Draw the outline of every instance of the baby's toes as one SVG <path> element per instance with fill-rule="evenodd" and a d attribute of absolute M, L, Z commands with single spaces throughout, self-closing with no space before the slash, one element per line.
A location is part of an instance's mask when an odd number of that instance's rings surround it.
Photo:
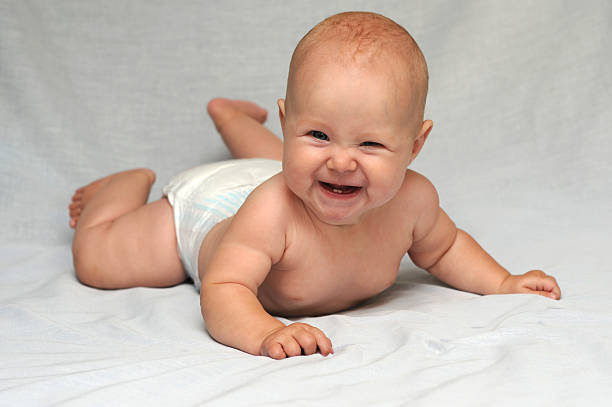
<path fill-rule="evenodd" d="M 71 215 L 77 211 L 78 210 L 80 211 L 82 207 L 82 205 L 78 202 L 74 202 L 73 200 L 73 202 L 69 204 L 68 208 Z"/>
<path fill-rule="evenodd" d="M 78 206 L 76 205 L 81 205 L 82 199 L 83 199 L 81 194 L 78 195 L 76 194 L 72 196 L 71 201 L 69 205 L 69 207 Z"/>
<path fill-rule="evenodd" d="M 76 222 L 80 216 L 80 210 L 73 210 L 75 211 L 70 211 L 69 218 L 70 216 L 71 222 L 74 220 L 76 224 Z"/>

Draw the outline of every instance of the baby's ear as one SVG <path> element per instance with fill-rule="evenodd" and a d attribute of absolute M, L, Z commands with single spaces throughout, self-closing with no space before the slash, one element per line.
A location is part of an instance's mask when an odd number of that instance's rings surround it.
<path fill-rule="evenodd" d="M 284 138 L 285 132 L 285 117 L 286 119 L 285 110 L 285 99 L 280 98 L 282 99 L 278 99 L 277 103 L 279 108 L 279 116 L 281 127 L 282 132 Z"/>
<path fill-rule="evenodd" d="M 418 134 L 413 143 L 412 151 L 411 156 L 411 163 L 420 152 L 423 146 L 433 127 L 433 122 L 430 120 L 425 120 L 422 124 L 421 128 Z"/>
<path fill-rule="evenodd" d="M 277 103 L 279 108 L 279 118 L 282 126 L 283 124 L 284 126 L 285 112 L 285 99 L 281 99 L 283 98 L 279 99 L 278 99 Z"/>

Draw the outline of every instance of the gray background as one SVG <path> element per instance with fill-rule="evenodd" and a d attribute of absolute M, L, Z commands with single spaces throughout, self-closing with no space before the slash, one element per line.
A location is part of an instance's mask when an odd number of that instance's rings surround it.
<path fill-rule="evenodd" d="M 154 196 L 175 172 L 202 163 L 229 157 L 205 110 L 207 101 L 216 96 L 251 99 L 270 110 L 268 126 L 280 136 L 275 100 L 284 95 L 289 58 L 297 41 L 312 25 L 334 12 L 355 9 L 375 10 L 395 19 L 412 33 L 428 58 L 431 80 L 427 117 L 435 121 L 434 131 L 415 167 L 437 184 L 445 209 L 468 229 L 490 210 L 498 224 L 485 223 L 492 231 L 503 226 L 504 210 L 509 207 L 521 213 L 516 220 L 531 228 L 527 235 L 538 234 L 540 212 L 556 211 L 558 223 L 545 226 L 569 230 L 580 206 L 595 204 L 601 216 L 610 215 L 610 136 L 612 90 L 611 3 L 606 1 L 569 2 L 435 1 L 335 1 L 303 2 L 293 1 L 155 2 L 0 1 L 0 243 L 33 242 L 56 244 L 70 240 L 66 207 L 73 189 L 110 172 L 146 165 L 159 173 Z"/>
<path fill-rule="evenodd" d="M 446 405 L 605 405 L 612 396 L 612 270 L 609 259 L 612 227 L 612 141 L 612 3 L 608 1 L 199 1 L 0 1 L 0 404 L 19 405 L 232 405 Z M 206 113 L 206 103 L 216 95 L 253 100 L 270 110 L 269 127 L 280 135 L 275 100 L 284 95 L 289 58 L 297 41 L 316 23 L 332 13 L 348 10 L 376 10 L 396 20 L 413 34 L 428 60 L 431 80 L 426 116 L 435 122 L 433 132 L 413 168 L 430 178 L 438 188 L 445 211 L 514 274 L 540 267 L 557 278 L 564 294 L 560 302 L 533 296 L 478 296 L 449 289 L 405 261 L 396 285 L 360 308 L 333 315 L 302 320 L 319 327 L 331 337 L 337 354 L 326 359 L 318 355 L 276 362 L 251 356 L 216 343 L 205 333 L 195 289 L 186 283 L 169 289 L 94 290 L 77 283 L 71 261 L 67 206 L 74 189 L 108 173 L 146 165 L 159 174 L 152 198 L 160 197 L 162 185 L 180 170 L 229 156 Z"/>

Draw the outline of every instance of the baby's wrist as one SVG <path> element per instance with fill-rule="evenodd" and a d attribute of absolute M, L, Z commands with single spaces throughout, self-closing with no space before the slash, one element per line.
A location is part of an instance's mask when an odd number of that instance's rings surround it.
<path fill-rule="evenodd" d="M 513 292 L 511 288 L 512 276 L 509 272 L 506 276 L 504 276 L 497 288 L 497 294 L 506 294 L 511 293 Z"/>
<path fill-rule="evenodd" d="M 267 339 L 282 329 L 286 327 L 286 325 L 276 319 L 277 324 L 273 324 L 275 325 L 269 329 L 263 331 L 263 333 L 259 335 L 258 346 L 258 350 L 257 354 L 261 356 L 268 356 L 266 348 L 267 344 Z"/>

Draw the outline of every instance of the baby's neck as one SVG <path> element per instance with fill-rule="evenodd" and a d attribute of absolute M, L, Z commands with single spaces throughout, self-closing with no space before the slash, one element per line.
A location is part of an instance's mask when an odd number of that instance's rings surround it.
<path fill-rule="evenodd" d="M 359 217 L 356 221 L 344 223 L 332 223 L 326 222 L 318 218 L 315 212 L 311 210 L 304 204 L 303 206 L 308 217 L 311 221 L 316 229 L 327 235 L 336 237 L 353 236 L 357 233 L 368 228 L 372 221 L 375 221 L 378 212 L 377 208 L 370 210 Z"/>

